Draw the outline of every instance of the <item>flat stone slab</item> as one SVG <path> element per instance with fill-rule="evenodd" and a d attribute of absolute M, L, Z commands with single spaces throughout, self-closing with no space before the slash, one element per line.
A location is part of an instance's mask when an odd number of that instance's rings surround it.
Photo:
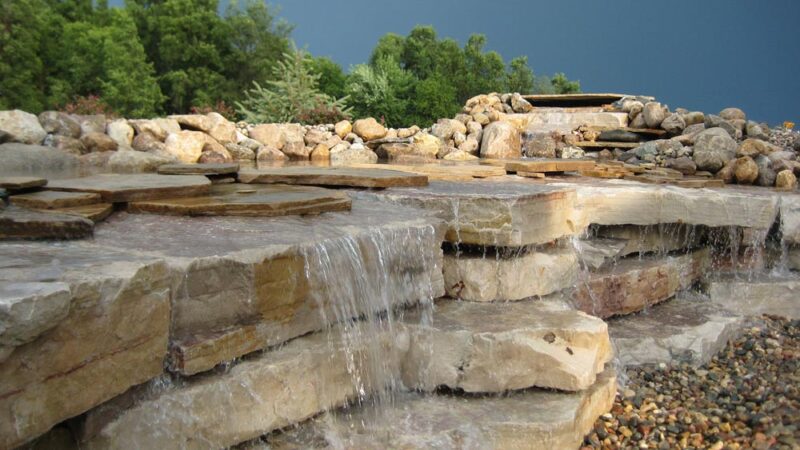
<path fill-rule="evenodd" d="M 35 239 L 79 239 L 92 236 L 94 224 L 89 220 L 73 215 L 48 212 L 42 212 L 14 206 L 10 206 L 0 210 L 0 240 Z"/>
<path fill-rule="evenodd" d="M 467 301 L 484 302 L 518 300 L 547 294 L 574 286 L 579 268 L 577 255 L 572 248 L 557 248 L 549 250 L 527 250 L 511 257 L 503 257 L 460 254 L 462 255 L 446 254 L 444 260 L 444 272 L 445 288 L 448 296 Z"/>
<path fill-rule="evenodd" d="M 404 165 L 400 164 L 355 164 L 347 166 L 362 169 L 375 169 L 390 170 L 422 175 L 427 176 L 428 180 L 447 181 L 469 181 L 475 178 L 487 178 L 492 177 L 505 176 L 506 172 L 501 168 L 475 164 L 461 164 L 429 163 L 425 164 Z"/>
<path fill-rule="evenodd" d="M 679 223 L 665 223 L 651 226 L 629 225 L 614 225 L 597 227 L 597 236 L 625 241 L 625 245 L 620 251 L 619 256 L 625 256 L 633 254 L 666 254 L 670 252 L 695 248 L 700 245 L 702 241 L 706 236 L 706 227 L 692 226 Z"/>
<path fill-rule="evenodd" d="M 471 396 L 406 394 L 400 396 L 389 406 L 368 406 L 323 415 L 295 429 L 266 437 L 262 449 L 293 450 L 309 448 L 322 449 L 372 450 L 393 449 L 523 449 L 541 450 L 578 448 L 598 417 L 611 409 L 616 393 L 616 375 L 613 370 L 606 370 L 590 389 L 575 393 L 529 390 L 498 396 L 475 397 Z"/>
<path fill-rule="evenodd" d="M 96 223 L 106 219 L 106 218 L 110 216 L 114 209 L 112 203 L 98 203 L 89 205 L 51 209 L 37 210 L 46 213 L 53 213 L 70 215 L 82 217 Z"/>
<path fill-rule="evenodd" d="M 165 164 L 158 167 L 157 171 L 159 174 L 174 175 L 228 175 L 237 173 L 240 167 L 238 163 L 204 163 L 200 164 Z"/>
<path fill-rule="evenodd" d="M 572 296 L 577 309 L 601 318 L 634 313 L 672 297 L 680 290 L 688 288 L 706 274 L 710 266 L 710 253 L 707 248 L 678 256 L 674 256 L 622 259 L 611 267 L 586 275 L 586 279 L 580 279 Z"/>
<path fill-rule="evenodd" d="M 792 244 L 800 244 L 800 195 L 794 194 L 786 194 L 781 199 L 780 213 L 781 219 L 781 232 L 785 241 Z"/>
<path fill-rule="evenodd" d="M 140 252 L 167 260 L 177 273 L 172 293 L 172 350 L 169 363 L 170 369 L 183 374 L 197 373 L 238 357 L 354 317 L 379 313 L 388 308 L 425 302 L 444 295 L 442 276 L 441 247 L 444 229 L 440 221 L 417 210 L 362 200 L 354 202 L 350 213 L 329 213 L 312 217 L 299 216 L 268 218 L 227 217 L 191 217 L 120 213 L 98 226 L 94 242 L 99 245 L 131 252 Z"/>
<path fill-rule="evenodd" d="M 147 213 L 198 216 L 242 216 L 269 217 L 291 215 L 316 214 L 333 211 L 349 211 L 352 203 L 346 193 L 333 190 L 307 186 L 226 184 L 212 186 L 208 195 L 196 197 L 185 197 L 135 202 L 128 204 L 128 211 L 132 213 Z"/>
<path fill-rule="evenodd" d="M 748 316 L 759 316 L 763 314 L 777 315 L 794 319 L 800 319 L 800 276 L 788 277 L 761 277 L 754 279 L 737 279 L 730 277 L 711 281 L 707 289 L 712 302 L 737 314 Z"/>
<path fill-rule="evenodd" d="M 560 309 L 546 302 L 530 301 L 501 304 L 486 304 L 447 300 L 437 302 L 430 326 L 421 320 L 420 313 L 410 314 L 405 320 L 410 334 L 410 349 L 403 365 L 403 380 L 407 387 L 429 391 L 441 386 L 472 392 L 502 392 L 536 386 L 571 391 L 589 389 L 613 355 L 606 325 L 602 320 L 577 311 Z"/>
<path fill-rule="evenodd" d="M 195 196 L 208 194 L 211 183 L 205 176 L 193 175 L 125 174 L 101 174 L 86 177 L 51 181 L 47 189 L 62 191 L 70 191 L 91 192 L 100 194 L 104 202 L 113 203 L 160 199 L 181 196 Z"/>
<path fill-rule="evenodd" d="M 134 390 L 88 413 L 83 428 L 81 449 L 152 449 L 225 448 L 307 419 L 323 411 L 343 405 L 347 402 L 374 393 L 390 380 L 399 378 L 401 356 L 408 346 L 408 336 L 379 332 L 368 334 L 369 338 L 358 339 L 359 330 L 350 334 L 334 328 L 330 333 L 320 333 L 296 339 L 278 349 L 246 360 L 215 376 L 193 377 L 180 384 L 171 384 L 162 389 L 147 386 Z"/>
<path fill-rule="evenodd" d="M 48 180 L 44 178 L 23 176 L 2 176 L 0 179 L 0 187 L 9 191 L 15 191 L 36 188 L 45 186 L 48 182 Z"/>
<path fill-rule="evenodd" d="M 752 187 L 736 187 L 691 189 L 664 185 L 649 185 L 623 180 L 580 179 L 573 181 L 544 181 L 548 185 L 576 189 L 576 203 L 574 220 L 577 227 L 585 227 L 590 224 L 607 225 L 653 225 L 671 223 L 717 227 L 735 226 L 747 228 L 769 229 L 775 221 L 778 214 L 782 194 L 769 190 Z"/>
<path fill-rule="evenodd" d="M 335 167 L 279 167 L 281 168 L 248 169 L 242 170 L 239 174 L 239 180 L 244 183 L 271 184 L 275 183 L 286 184 L 378 188 L 396 187 L 425 186 L 429 183 L 427 176 L 383 169 Z"/>
<path fill-rule="evenodd" d="M 100 251 L 87 241 L 55 245 L 48 243 L 0 243 L 0 400 L 0 448 L 13 448 L 43 433 L 56 424 L 77 415 L 162 373 L 170 325 L 169 271 L 164 263 L 127 252 Z"/>
<path fill-rule="evenodd" d="M 100 202 L 101 198 L 99 194 L 86 192 L 66 192 L 45 190 L 26 194 L 13 195 L 10 199 L 10 203 L 18 206 L 36 209 L 47 209 L 62 208 L 95 204 Z"/>
<path fill-rule="evenodd" d="M 378 192 L 353 192 L 354 197 L 373 198 L 390 203 L 409 206 L 429 211 L 448 223 L 446 240 L 450 242 L 491 246 L 521 246 L 548 243 L 561 237 L 575 234 L 581 231 L 572 221 L 575 195 L 572 190 L 530 183 L 475 181 L 466 183 L 450 182 L 433 182 L 426 188 L 416 188 L 390 189 Z"/>
<path fill-rule="evenodd" d="M 685 362 L 698 366 L 708 362 L 732 340 L 739 336 L 745 322 L 743 318 L 702 298 L 678 297 L 636 314 L 608 320 L 609 331 L 618 357 L 622 366 L 650 364 L 674 364 Z"/>

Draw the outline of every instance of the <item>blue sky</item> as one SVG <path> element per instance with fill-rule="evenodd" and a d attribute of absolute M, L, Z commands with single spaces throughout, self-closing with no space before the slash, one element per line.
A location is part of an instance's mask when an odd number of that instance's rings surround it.
<path fill-rule="evenodd" d="M 386 32 L 405 34 L 416 24 L 433 24 L 440 36 L 452 37 L 463 43 L 471 33 L 482 33 L 488 36 L 488 46 L 508 59 L 518 55 L 527 55 L 535 73 L 546 74 L 561 71 L 581 82 L 584 91 L 630 93 L 652 95 L 671 106 L 714 112 L 729 106 L 739 106 L 753 119 L 774 124 L 787 120 L 800 121 L 800 0 L 766 0 L 761 2 L 737 0 L 604 1 L 556 0 L 544 1 L 502 0 L 417 0 L 395 1 L 356 0 L 278 0 L 271 3 L 280 6 L 280 15 L 296 26 L 293 36 L 298 45 L 307 47 L 313 54 L 330 56 L 346 68 L 367 59 L 378 38 Z"/>
<path fill-rule="evenodd" d="M 566 73 L 569 78 L 580 79 L 584 92 L 613 92 L 652 95 L 673 108 L 680 107 L 714 113 L 728 106 L 740 107 L 753 119 L 775 124 L 788 120 L 800 123 L 800 0 L 765 0 L 760 2 L 739 0 L 548 0 L 401 0 L 267 0 L 281 9 L 279 15 L 296 26 L 293 37 L 299 46 L 306 46 L 313 54 L 329 56 L 346 68 L 367 60 L 378 38 L 388 31 L 406 35 L 415 24 L 434 25 L 440 36 L 452 37 L 463 44 L 470 33 L 482 33 L 488 36 L 488 47 L 499 52 L 506 60 L 518 55 L 527 55 L 536 74 Z"/>

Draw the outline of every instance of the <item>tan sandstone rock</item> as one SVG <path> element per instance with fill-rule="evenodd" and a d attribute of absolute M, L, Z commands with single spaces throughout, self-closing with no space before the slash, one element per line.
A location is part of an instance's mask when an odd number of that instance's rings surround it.
<path fill-rule="evenodd" d="M 170 133 L 165 140 L 165 151 L 176 158 L 183 163 L 195 163 L 199 158 L 207 141 L 207 137 L 204 133 L 196 131 L 188 131 L 184 130 L 177 133 Z"/>
<path fill-rule="evenodd" d="M 375 118 L 369 118 L 357 120 L 353 125 L 353 132 L 366 141 L 382 138 L 386 136 L 387 132 L 386 128 L 375 120 Z"/>
<path fill-rule="evenodd" d="M 506 159 L 515 159 L 521 157 L 521 139 L 519 130 L 511 124 L 507 122 L 493 122 L 484 129 L 480 150 L 480 155 L 485 158 Z"/>

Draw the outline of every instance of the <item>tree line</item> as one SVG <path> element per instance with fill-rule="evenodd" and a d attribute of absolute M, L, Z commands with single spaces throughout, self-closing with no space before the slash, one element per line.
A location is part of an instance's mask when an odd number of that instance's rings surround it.
<path fill-rule="evenodd" d="M 373 116 L 392 126 L 426 125 L 441 117 L 452 117 L 469 97 L 490 92 L 553 93 L 578 92 L 581 86 L 560 73 L 552 77 L 535 76 L 524 55 L 505 62 L 497 52 L 486 50 L 486 37 L 475 33 L 462 47 L 453 39 L 439 38 L 432 26 L 417 26 L 406 36 L 389 33 L 380 38 L 368 62 L 352 67 L 346 72 L 330 58 L 311 56 L 291 43 L 292 26 L 277 16 L 276 11 L 261 0 L 232 0 L 220 14 L 218 0 L 126 0 L 124 7 L 109 7 L 106 0 L 5 0 L 0 3 L 0 109 L 18 108 L 37 113 L 51 108 L 85 113 L 102 112 L 128 117 L 149 117 L 161 114 L 216 110 L 230 117 L 257 121 L 331 121 L 342 116 Z"/>

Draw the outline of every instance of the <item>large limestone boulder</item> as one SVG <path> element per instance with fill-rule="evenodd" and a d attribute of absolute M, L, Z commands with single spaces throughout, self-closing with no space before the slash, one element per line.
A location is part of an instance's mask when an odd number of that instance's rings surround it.
<path fill-rule="evenodd" d="M 445 145 L 440 138 L 432 134 L 424 133 L 417 133 L 412 138 L 412 143 L 416 150 L 417 154 L 427 157 L 435 158 L 439 155 Z"/>
<path fill-rule="evenodd" d="M 82 134 L 95 133 L 105 133 L 106 127 L 106 116 L 103 114 L 95 114 L 93 115 L 76 115 L 72 116 L 77 120 L 80 125 Z"/>
<path fill-rule="evenodd" d="M 89 153 L 112 151 L 117 150 L 118 146 L 117 142 L 104 133 L 90 132 L 81 136 L 81 142 Z"/>
<path fill-rule="evenodd" d="M 261 143 L 261 144 L 275 148 L 279 150 L 282 149 L 286 141 L 286 137 L 278 124 L 263 124 L 255 127 L 249 131 L 249 136 L 253 139 Z"/>
<path fill-rule="evenodd" d="M 717 172 L 729 161 L 735 158 L 737 147 L 736 141 L 722 128 L 714 127 L 716 128 L 710 128 L 698 134 L 695 140 L 693 157 L 698 169 L 713 172 Z"/>
<path fill-rule="evenodd" d="M 734 166 L 734 175 L 735 179 L 738 184 L 753 184 L 759 176 L 759 168 L 753 159 L 748 156 L 744 156 L 737 159 Z"/>
<path fill-rule="evenodd" d="M 75 138 L 79 138 L 81 134 L 81 128 L 79 123 L 68 114 L 56 111 L 46 111 L 39 114 L 38 119 L 43 128 L 47 133 Z"/>
<path fill-rule="evenodd" d="M 176 158 L 183 163 L 195 163 L 199 158 L 207 141 L 206 135 L 201 132 L 184 130 L 177 133 L 170 133 L 165 142 L 165 151 Z"/>
<path fill-rule="evenodd" d="M 591 386 L 612 356 L 612 352 L 606 324 L 600 319 L 544 301 L 528 301 L 498 305 L 451 301 L 442 301 L 437 304 L 430 326 L 423 323 L 419 314 L 411 314 L 407 319 L 410 338 L 409 354 L 403 366 L 403 378 L 406 385 L 424 390 L 433 390 L 440 386 L 472 392 L 502 392 L 536 386 L 571 391 L 585 390 Z"/>
<path fill-rule="evenodd" d="M 648 102 L 643 106 L 642 115 L 648 128 L 659 128 L 667 116 L 667 112 L 664 106 L 658 102 Z"/>
<path fill-rule="evenodd" d="M 234 143 L 229 143 L 224 145 L 230 154 L 233 160 L 244 161 L 251 161 L 255 159 L 256 155 L 253 150 L 246 146 Z"/>
<path fill-rule="evenodd" d="M 310 155 L 310 149 L 306 147 L 305 140 L 305 130 L 300 124 L 283 124 L 281 128 L 285 141 L 283 146 L 279 149 L 291 159 L 302 160 L 308 160 Z"/>
<path fill-rule="evenodd" d="M 345 144 L 339 144 L 330 150 L 330 161 L 332 165 L 343 165 L 363 163 L 376 163 L 378 159 L 378 155 L 374 152 L 362 144 L 353 144 L 349 146 Z"/>
<path fill-rule="evenodd" d="M 516 159 L 521 157 L 521 139 L 519 130 L 510 123 L 502 121 L 491 122 L 484 130 L 480 151 L 480 156 L 486 158 L 505 159 Z"/>
<path fill-rule="evenodd" d="M 159 166 L 170 163 L 176 160 L 155 153 L 151 153 L 129 150 L 120 150 L 111 154 L 108 163 L 113 173 L 132 173 L 155 172 Z"/>
<path fill-rule="evenodd" d="M 74 174 L 78 167 L 79 161 L 77 157 L 54 148 L 35 145 L 30 145 L 15 143 L 5 143 L 0 146 L 0 175 L 10 175 L 14 176 L 27 175 L 47 176 L 52 175 L 69 176 Z"/>
<path fill-rule="evenodd" d="M 522 146 L 525 156 L 529 157 L 556 158 L 556 151 L 558 147 L 557 142 L 552 133 L 540 132 L 525 132 L 522 137 L 523 142 Z"/>
<path fill-rule="evenodd" d="M 98 248 L 81 241 L 55 248 L 50 244 L 7 244 L 0 248 L 0 260 L 4 269 L 0 269 L 2 305 L 12 304 L 11 317 L 28 317 L 24 322 L 13 321 L 14 343 L 5 338 L 0 346 L 7 347 L 0 367 L 0 448 L 14 448 L 43 433 L 57 423 L 80 414 L 162 373 L 168 343 L 170 312 L 170 272 L 165 264 L 155 259 L 138 257 L 129 253 L 103 250 L 102 258 L 98 257 Z M 59 260 L 59 270 L 55 271 L 49 261 Z M 41 282 L 30 281 L 38 279 L 53 281 Z"/>
<path fill-rule="evenodd" d="M 257 150 L 256 157 L 257 161 L 262 162 L 286 161 L 289 158 L 282 152 L 276 148 L 268 145 L 263 145 Z"/>
<path fill-rule="evenodd" d="M 443 273 L 448 296 L 467 301 L 488 302 L 521 300 L 529 297 L 546 295 L 573 286 L 577 277 L 578 269 L 578 260 L 572 248 L 549 251 L 532 251 L 523 255 L 516 255 L 510 258 L 502 257 L 457 255 L 445 255 Z"/>
<path fill-rule="evenodd" d="M 352 130 L 352 125 L 350 121 L 346 120 L 341 121 L 336 123 L 334 127 L 334 132 L 339 138 L 344 139 Z"/>
<path fill-rule="evenodd" d="M 533 106 L 518 93 L 513 93 L 510 100 L 513 112 L 518 113 L 529 113 L 534 109 Z"/>
<path fill-rule="evenodd" d="M 386 128 L 375 120 L 375 118 L 369 118 L 357 120 L 353 125 L 353 132 L 359 137 L 366 141 L 382 138 L 386 136 L 387 132 Z"/>
<path fill-rule="evenodd" d="M 169 133 L 176 133 L 181 131 L 180 125 L 176 120 L 167 118 L 160 118 L 156 119 L 147 119 L 129 120 L 128 122 L 134 129 L 137 136 L 146 133 L 150 134 L 158 140 L 164 142 Z"/>
<path fill-rule="evenodd" d="M 123 119 L 119 119 L 108 123 L 106 132 L 110 138 L 116 142 L 119 147 L 124 148 L 130 148 L 134 137 L 134 129 Z"/>
<path fill-rule="evenodd" d="M 20 110 L 11 110 L 9 111 L 0 111 L 0 132 L 7 134 L 7 139 L 16 142 L 27 144 L 41 144 L 47 134 L 40 124 L 37 116 Z"/>
<path fill-rule="evenodd" d="M 204 131 L 221 144 L 233 143 L 237 142 L 236 130 L 236 126 L 220 114 L 215 112 L 210 112 L 207 116 L 210 122 L 210 128 Z"/>
<path fill-rule="evenodd" d="M 746 120 L 746 115 L 741 109 L 733 107 L 723 109 L 718 116 L 727 121 L 742 120 Z"/>
<path fill-rule="evenodd" d="M 44 140 L 44 145 L 46 145 L 67 153 L 79 156 L 87 152 L 86 148 L 82 142 L 78 139 L 61 135 L 50 135 Z"/>
<path fill-rule="evenodd" d="M 441 139 L 446 141 L 453 138 L 454 134 L 457 133 L 466 134 L 467 130 L 466 125 L 458 120 L 450 119 L 440 119 L 431 129 L 431 134 Z"/>
<path fill-rule="evenodd" d="M 739 157 L 744 156 L 754 157 L 758 155 L 763 155 L 767 156 L 776 152 L 782 151 L 782 148 L 763 140 L 752 138 L 747 138 L 738 147 L 735 154 Z"/>
<path fill-rule="evenodd" d="M 147 132 L 136 135 L 131 144 L 133 149 L 142 152 L 147 152 L 167 154 L 165 144 L 152 134 Z"/>
<path fill-rule="evenodd" d="M 776 188 L 784 190 L 793 190 L 797 188 L 798 184 L 798 179 L 791 170 L 783 170 L 778 172 L 776 176 L 775 185 Z"/>

